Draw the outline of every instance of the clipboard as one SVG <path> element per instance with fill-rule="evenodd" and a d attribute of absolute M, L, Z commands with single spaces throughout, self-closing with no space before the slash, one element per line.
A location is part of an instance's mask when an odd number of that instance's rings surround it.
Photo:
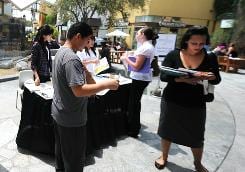
<path fill-rule="evenodd" d="M 145 58 L 145 60 L 141 68 L 142 69 L 137 70 L 132 67 L 133 66 L 128 65 L 128 71 L 133 71 L 141 73 L 149 73 L 150 71 L 151 66 L 150 62 L 150 58 Z M 128 58 L 133 62 L 137 61 L 135 60 L 137 59 L 133 56 L 129 56 Z"/>
<path fill-rule="evenodd" d="M 160 68 L 161 72 L 165 73 L 167 75 L 178 77 L 185 76 L 189 76 L 189 74 L 187 72 L 181 71 L 180 70 L 169 67 L 164 66 L 160 66 Z"/>

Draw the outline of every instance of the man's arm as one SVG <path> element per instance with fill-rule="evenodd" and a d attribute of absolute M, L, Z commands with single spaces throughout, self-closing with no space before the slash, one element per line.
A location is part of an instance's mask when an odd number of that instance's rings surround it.
<path fill-rule="evenodd" d="M 104 90 L 104 89 L 117 90 L 119 85 L 119 81 L 114 79 L 107 79 L 109 80 L 102 81 L 98 83 L 92 84 L 88 84 L 73 86 L 71 87 L 73 94 L 77 97 L 82 97 L 94 95 L 98 92 Z"/>

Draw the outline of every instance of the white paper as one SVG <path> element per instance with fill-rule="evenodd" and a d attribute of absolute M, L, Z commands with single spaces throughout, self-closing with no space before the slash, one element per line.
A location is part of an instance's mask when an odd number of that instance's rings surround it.
<path fill-rule="evenodd" d="M 31 80 L 27 80 L 24 84 L 24 85 L 31 93 L 33 92 L 38 95 L 47 100 L 52 99 L 53 97 L 54 91 L 52 85 L 52 83 L 50 82 L 44 83 L 40 83 L 40 85 L 38 86 L 36 86 L 32 78 Z"/>
<path fill-rule="evenodd" d="M 94 66 L 94 71 L 95 75 L 96 75 L 101 72 L 107 69 L 109 69 L 109 64 L 106 58 L 107 57 L 104 57 L 98 61 L 100 62 Z"/>

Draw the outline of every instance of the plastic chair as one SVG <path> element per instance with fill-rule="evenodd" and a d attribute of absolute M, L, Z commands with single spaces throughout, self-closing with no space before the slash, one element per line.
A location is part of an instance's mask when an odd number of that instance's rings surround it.
<path fill-rule="evenodd" d="M 20 94 L 21 99 L 21 103 L 22 105 L 22 100 L 24 88 L 24 82 L 29 79 L 33 79 L 33 71 L 31 70 L 22 70 L 24 71 L 20 71 L 19 74 L 19 86 L 17 90 L 16 101 L 16 109 L 20 111 L 22 109 L 18 108 L 18 98 Z"/>

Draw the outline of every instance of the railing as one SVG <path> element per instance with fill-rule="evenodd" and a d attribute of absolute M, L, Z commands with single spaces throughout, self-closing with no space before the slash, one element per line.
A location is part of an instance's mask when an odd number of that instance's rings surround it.
<path fill-rule="evenodd" d="M 125 51 L 112 51 L 110 52 L 111 54 L 111 62 L 114 63 L 120 64 L 121 62 L 120 57 L 121 57 L 124 52 L 125 54 Z"/>

